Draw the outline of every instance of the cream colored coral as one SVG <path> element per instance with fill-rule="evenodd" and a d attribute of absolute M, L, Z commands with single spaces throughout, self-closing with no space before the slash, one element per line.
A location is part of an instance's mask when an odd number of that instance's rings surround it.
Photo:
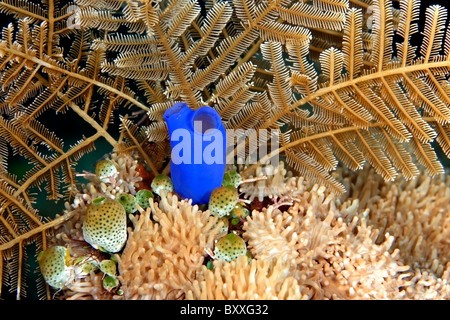
<path fill-rule="evenodd" d="M 410 284 L 406 289 L 406 296 L 408 299 L 421 300 L 428 300 L 432 299 L 445 300 L 450 300 L 450 262 L 448 262 L 444 268 L 441 276 L 437 277 L 435 273 L 431 271 L 422 271 L 419 269 L 414 271 L 414 276 L 408 279 L 408 283 Z"/>
<path fill-rule="evenodd" d="M 253 255 L 259 259 L 270 259 L 275 257 L 284 260 L 291 260 L 296 258 L 301 254 L 304 260 L 307 255 L 310 259 L 314 259 L 323 246 L 334 242 L 338 234 L 345 230 L 346 226 L 341 219 L 337 219 L 332 228 L 331 223 L 335 216 L 339 214 L 334 205 L 332 194 L 325 197 L 325 189 L 315 186 L 309 191 L 304 192 L 286 213 L 272 207 L 265 209 L 261 212 L 253 211 L 244 224 L 244 239 L 248 240 L 249 247 Z"/>
<path fill-rule="evenodd" d="M 386 241 L 380 244 L 375 243 L 379 232 L 366 225 L 367 211 L 360 211 L 357 201 L 340 205 L 332 194 L 327 194 L 324 187 L 315 186 L 310 190 L 304 192 L 287 212 L 281 212 L 270 207 L 260 212 L 254 210 L 244 225 L 244 238 L 248 240 L 249 248 L 256 259 L 277 259 L 277 261 L 290 261 L 289 274 L 295 277 L 301 286 L 310 288 L 309 297 L 315 299 L 389 299 L 400 298 L 406 294 L 399 289 L 407 283 L 404 279 L 406 271 L 411 269 L 400 261 L 398 251 L 389 252 L 393 240 L 393 236 L 387 236 Z"/>
<path fill-rule="evenodd" d="M 362 172 L 358 174 L 346 172 L 339 173 L 345 177 L 345 182 L 349 187 L 349 193 L 343 197 L 342 201 L 357 197 L 361 200 L 361 205 L 367 207 L 370 213 L 367 217 L 367 224 L 380 231 L 377 242 L 384 241 L 383 233 L 388 233 L 394 238 L 390 251 L 397 250 L 400 258 L 405 264 L 411 266 L 411 275 L 404 279 L 409 281 L 405 289 L 406 299 L 450 299 L 450 270 L 450 178 L 449 173 L 432 178 L 424 174 L 410 181 L 406 181 L 401 178 L 393 182 L 386 182 L 367 168 Z M 367 177 L 368 182 L 364 182 L 363 177 Z"/>
<path fill-rule="evenodd" d="M 68 300 L 110 300 L 114 298 L 114 296 L 103 288 L 103 274 L 91 272 L 90 274 L 78 278 L 72 283 L 67 286 L 64 291 L 65 299 Z"/>
<path fill-rule="evenodd" d="M 393 236 L 387 236 L 386 241 L 378 245 L 375 242 L 377 232 L 371 228 L 366 226 L 363 218 L 353 233 L 350 228 L 344 233 L 345 237 L 338 243 L 328 249 L 329 257 L 324 263 L 324 267 L 327 271 L 324 274 L 327 279 L 331 281 L 337 281 L 343 298 L 348 299 L 401 299 L 405 294 L 402 288 L 408 283 L 403 279 L 408 276 L 409 266 L 403 264 L 398 255 L 398 250 L 394 250 L 392 254 L 388 251 L 393 243 Z M 327 289 L 325 286 L 323 295 L 327 296 Z"/>
<path fill-rule="evenodd" d="M 203 266 L 202 271 L 192 285 L 192 289 L 187 291 L 186 298 L 192 300 L 196 299 L 209 300 L 274 300 L 303 299 L 308 297 L 302 293 L 302 288 L 298 283 L 295 278 L 289 275 L 289 264 L 276 259 L 272 260 L 256 260 L 254 259 L 249 262 L 247 256 L 241 256 L 235 260 L 230 262 L 216 260 L 213 264 L 214 272 Z"/>
<path fill-rule="evenodd" d="M 183 297 L 185 292 L 200 271 L 206 255 L 205 248 L 212 248 L 223 223 L 217 223 L 218 218 L 210 215 L 209 211 L 203 212 L 199 210 L 197 206 L 192 206 L 190 201 L 178 201 L 178 197 L 169 193 L 167 197 L 163 195 L 159 204 L 152 201 L 150 207 L 139 216 L 131 217 L 134 228 L 129 229 L 129 237 L 125 248 L 120 258 L 119 265 L 120 280 L 124 294 L 124 299 L 171 299 Z"/>
<path fill-rule="evenodd" d="M 297 224 L 287 212 L 283 212 L 271 206 L 267 209 L 265 209 L 261 212 L 255 210 L 248 218 L 243 227 L 244 232 L 243 237 L 248 243 L 248 248 L 254 257 L 259 260 L 269 260 L 278 259 L 285 262 L 290 262 L 299 256 L 298 249 L 298 235 Z"/>

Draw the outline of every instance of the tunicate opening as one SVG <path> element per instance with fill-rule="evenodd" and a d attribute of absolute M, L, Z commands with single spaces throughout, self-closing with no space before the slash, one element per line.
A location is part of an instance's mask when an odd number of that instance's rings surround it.
<path fill-rule="evenodd" d="M 212 129 L 218 128 L 220 121 L 220 120 L 214 110 L 208 107 L 202 107 L 195 112 L 192 119 L 194 128 L 195 131 L 204 134 L 207 130 Z"/>

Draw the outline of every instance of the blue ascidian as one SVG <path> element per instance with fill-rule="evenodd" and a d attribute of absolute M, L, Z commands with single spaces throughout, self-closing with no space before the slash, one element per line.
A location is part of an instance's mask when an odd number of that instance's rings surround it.
<path fill-rule="evenodd" d="M 219 114 L 212 108 L 208 106 L 201 107 L 196 110 L 190 109 L 185 102 L 177 102 L 164 113 L 164 118 L 167 124 L 172 151 L 171 158 L 171 177 L 175 191 L 181 196 L 185 198 L 192 199 L 193 204 L 204 204 L 208 203 L 212 190 L 221 186 L 225 170 L 226 133 Z"/>

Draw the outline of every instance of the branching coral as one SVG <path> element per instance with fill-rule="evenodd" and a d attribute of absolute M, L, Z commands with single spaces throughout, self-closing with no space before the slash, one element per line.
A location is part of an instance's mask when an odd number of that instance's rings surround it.
<path fill-rule="evenodd" d="M 417 179 L 410 181 L 401 180 L 397 183 L 385 183 L 379 180 L 380 188 L 371 197 L 378 201 L 369 201 L 367 206 L 372 212 L 369 217 L 370 224 L 396 237 L 394 245 L 401 250 L 403 259 L 412 266 L 422 268 L 438 268 L 433 271 L 438 275 L 442 274 L 444 264 L 450 260 L 450 206 L 450 176 L 442 175 L 433 179 L 427 176 L 422 176 Z M 361 191 L 374 193 L 373 189 L 362 187 Z M 376 175 L 371 175 L 375 179 Z"/>
<path fill-rule="evenodd" d="M 182 298 L 185 291 L 196 277 L 203 264 L 206 255 L 205 248 L 212 248 L 222 226 L 217 217 L 210 216 L 209 211 L 204 212 L 199 210 L 198 206 L 192 206 L 190 201 L 183 200 L 179 201 L 177 196 L 169 194 L 167 198 L 164 194 L 158 204 L 150 200 L 150 208 L 142 212 L 140 216 L 132 217 L 133 228 L 129 230 L 129 238 L 126 246 L 120 258 L 119 265 L 120 278 L 125 299 L 167 299 Z"/>
<path fill-rule="evenodd" d="M 259 260 L 268 260 L 277 259 L 290 262 L 297 258 L 299 254 L 297 250 L 298 236 L 296 228 L 296 222 L 292 221 L 292 217 L 287 212 L 282 213 L 278 210 L 274 210 L 273 207 L 269 207 L 268 209 L 262 212 L 254 211 L 242 228 L 245 230 L 244 237 L 248 242 L 248 246 L 255 258 Z"/>
<path fill-rule="evenodd" d="M 394 239 L 390 251 L 397 250 L 402 261 L 411 267 L 414 274 L 408 277 L 408 285 L 405 290 L 408 298 L 416 299 L 449 298 L 450 280 L 450 236 L 449 232 L 450 220 L 450 179 L 448 174 L 438 176 L 434 178 L 424 175 L 410 181 L 400 179 L 394 182 L 385 182 L 367 168 L 362 173 L 354 174 L 339 172 L 345 177 L 344 181 L 348 186 L 349 193 L 343 196 L 341 200 L 352 198 L 359 198 L 361 205 L 368 208 L 370 212 L 367 216 L 367 224 L 379 229 L 380 233 L 376 240 L 377 243 L 385 240 L 383 234 L 387 233 Z"/>
<path fill-rule="evenodd" d="M 258 299 L 262 300 L 275 299 L 283 300 L 292 299 L 303 299 L 308 297 L 302 293 L 303 288 L 298 284 L 296 279 L 288 273 L 289 268 L 289 264 L 276 259 L 269 261 L 257 260 L 253 259 L 249 262 L 247 257 L 242 256 L 232 262 L 218 261 L 214 261 L 214 272 L 204 267 L 203 267 L 198 279 L 193 282 L 192 287 L 186 294 L 186 299 L 200 299 L 229 300 L 233 299 L 248 300 Z"/>
<path fill-rule="evenodd" d="M 325 188 L 315 187 L 296 197 L 296 203 L 285 212 L 270 207 L 261 211 L 254 210 L 244 225 L 244 236 L 255 259 L 287 261 L 291 263 L 290 274 L 294 275 L 300 284 L 310 286 L 311 290 L 310 298 L 356 299 L 449 298 L 448 269 L 442 274 L 442 266 L 437 269 L 441 271 L 434 276 L 432 270 L 426 270 L 422 275 L 411 262 L 411 258 L 405 259 L 403 255 L 410 255 L 410 243 L 417 244 L 417 238 L 427 237 L 422 233 L 416 234 L 425 227 L 417 224 L 410 227 L 412 232 L 406 232 L 406 221 L 396 224 L 397 230 L 386 223 L 373 224 L 371 216 L 381 216 L 373 205 L 374 212 L 360 204 L 357 199 L 349 197 L 341 203 L 342 199 L 335 199 L 333 194 L 326 194 Z M 435 202 L 445 199 L 448 191 L 441 183 L 440 189 L 429 186 L 430 179 L 424 179 L 417 189 L 411 186 L 402 192 L 405 203 L 399 205 L 405 210 L 408 206 L 411 213 L 416 205 L 429 211 L 441 212 L 446 210 L 435 206 Z M 435 238 L 438 245 L 435 250 L 429 245 L 424 244 L 417 249 L 423 248 L 421 257 L 425 257 L 429 254 L 436 255 L 438 248 L 442 247 L 440 236 Z M 389 203 L 392 211 L 394 202 L 390 192 L 385 198 L 367 199 L 368 203 Z M 442 221 L 441 213 L 438 218 L 428 220 L 426 216 L 417 219 L 427 226 L 435 220 Z M 412 199 L 421 200 L 429 204 L 406 200 L 405 194 L 413 195 Z M 428 196 L 424 198 L 424 190 L 434 190 L 435 197 Z M 397 191 L 402 188 L 401 184 L 392 184 Z M 377 227 L 382 226 L 386 232 L 382 235 Z M 403 230 L 403 239 L 399 238 L 399 230 Z M 367 177 L 367 171 L 360 174 Z M 424 182 L 429 187 L 423 188 Z M 354 188 L 359 191 L 360 185 Z M 435 268 L 439 265 L 434 261 Z M 447 257 L 441 257 L 447 262 Z M 431 289 L 435 290 L 433 295 Z"/>
<path fill-rule="evenodd" d="M 114 295 L 103 288 L 103 274 L 91 272 L 90 274 L 84 276 L 79 278 L 67 287 L 64 291 L 65 299 L 70 300 L 109 300 L 114 298 Z"/>

